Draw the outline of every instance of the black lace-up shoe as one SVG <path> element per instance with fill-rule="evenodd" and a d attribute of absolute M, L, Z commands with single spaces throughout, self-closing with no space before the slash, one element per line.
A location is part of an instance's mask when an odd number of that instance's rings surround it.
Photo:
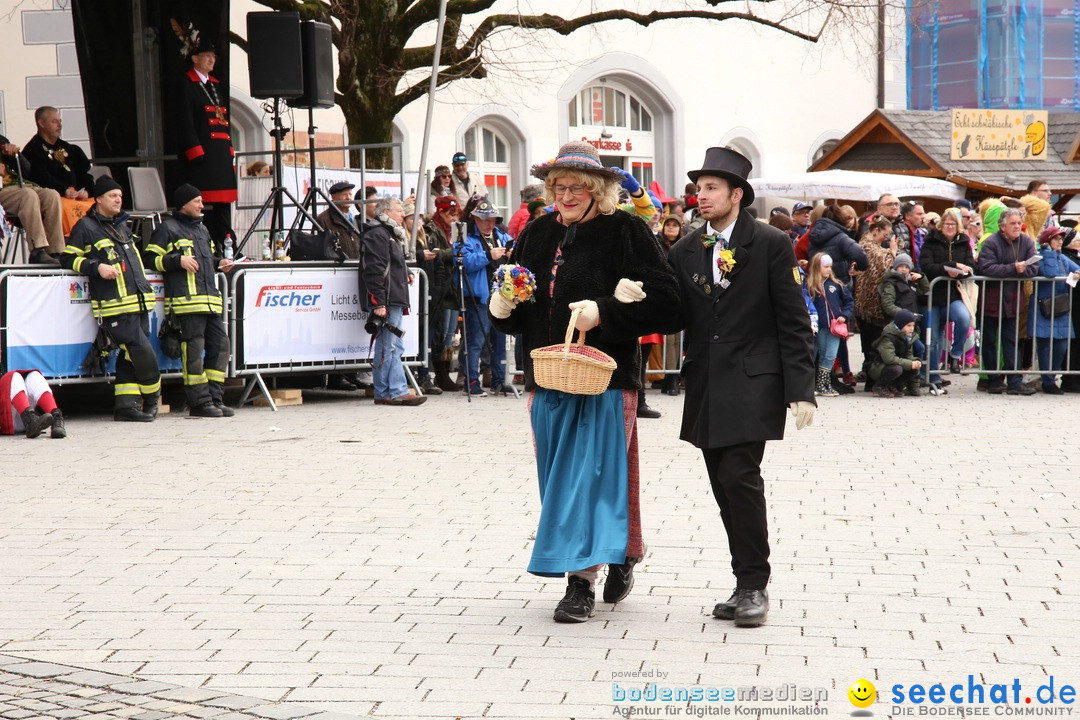
<path fill-rule="evenodd" d="M 769 608 L 769 602 L 767 590 L 739 590 L 734 615 L 734 624 L 738 627 L 758 627 L 766 621 Z"/>

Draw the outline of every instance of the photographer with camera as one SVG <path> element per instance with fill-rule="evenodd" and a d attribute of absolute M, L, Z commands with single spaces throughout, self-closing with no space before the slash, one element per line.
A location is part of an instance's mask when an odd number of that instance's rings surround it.
<path fill-rule="evenodd" d="M 413 406 L 423 404 L 427 397 L 409 394 L 402 360 L 404 352 L 402 318 L 409 306 L 408 285 L 415 281 L 406 264 L 404 248 L 407 241 L 403 226 L 404 214 L 401 201 L 396 198 L 381 198 L 375 206 L 375 218 L 364 225 L 359 278 L 362 307 L 369 314 L 365 328 L 374 338 L 373 376 L 376 405 Z"/>

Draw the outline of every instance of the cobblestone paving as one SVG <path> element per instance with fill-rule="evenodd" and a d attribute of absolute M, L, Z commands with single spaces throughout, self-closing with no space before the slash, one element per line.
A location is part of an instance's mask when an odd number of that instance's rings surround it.
<path fill-rule="evenodd" d="M 889 715 L 892 684 L 1020 681 L 1031 692 L 1050 678 L 1075 685 L 1080 674 L 1077 488 L 1080 453 L 1074 439 L 1080 396 L 993 397 L 974 392 L 975 378 L 955 379 L 949 396 L 881 400 L 865 395 L 823 399 L 815 425 L 769 445 L 764 462 L 773 554 L 772 611 L 765 627 L 742 631 L 709 615 L 732 587 L 724 533 L 698 451 L 678 440 L 682 398 L 649 394 L 662 419 L 641 421 L 643 517 L 649 552 L 630 597 L 579 626 L 556 625 L 550 616 L 566 585 L 525 573 L 539 511 L 525 399 L 436 396 L 419 408 L 386 407 L 342 393 L 306 393 L 304 406 L 271 410 L 246 408 L 230 421 L 167 416 L 150 425 L 113 423 L 105 416 L 72 416 L 67 440 L 0 438 L 0 683 L 0 717 L 83 717 L 123 695 L 120 685 L 206 694 L 163 699 L 148 689 L 111 712 L 119 718 L 171 712 L 200 717 L 241 717 L 269 712 L 322 712 L 376 718 L 606 718 L 621 710 L 612 683 L 779 688 L 795 685 L 828 693 L 820 707 L 833 715 L 851 713 L 845 690 L 859 677 L 878 685 L 877 717 Z M 50 695 L 88 703 L 46 712 Z M 249 698 L 248 708 L 215 706 L 222 696 Z M 25 668 L 59 666 L 61 673 L 36 676 Z"/>
<path fill-rule="evenodd" d="M 82 718 L 87 717 L 122 720 L 167 720 L 189 718 L 224 720 L 349 720 L 357 717 L 333 712 L 324 712 L 297 704 L 269 703 L 265 700 L 204 689 L 186 687 L 49 663 L 36 662 L 0 653 L 0 718 L 19 720 Z"/>

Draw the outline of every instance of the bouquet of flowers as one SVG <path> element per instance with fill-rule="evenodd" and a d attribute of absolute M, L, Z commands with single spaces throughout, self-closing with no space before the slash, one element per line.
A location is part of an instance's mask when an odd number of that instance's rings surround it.
<path fill-rule="evenodd" d="M 504 297 L 515 302 L 533 301 L 533 294 L 536 288 L 536 283 L 534 275 L 525 266 L 504 264 L 496 268 L 492 289 L 492 293 L 500 294 Z"/>

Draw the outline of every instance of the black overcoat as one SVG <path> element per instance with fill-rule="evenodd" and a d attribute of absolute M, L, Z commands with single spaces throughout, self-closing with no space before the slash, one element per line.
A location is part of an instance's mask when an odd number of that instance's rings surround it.
<path fill-rule="evenodd" d="M 577 226 L 572 243 L 564 243 L 552 294 L 550 288 L 556 253 L 569 230 L 558 222 L 557 213 L 550 213 L 528 224 L 518 237 L 514 252 L 514 262 L 527 268 L 534 274 L 537 284 L 533 302 L 522 303 L 505 319 L 492 318 L 493 326 L 507 334 L 521 333 L 523 341 L 525 386 L 528 391 L 536 388 L 530 351 L 536 348 L 563 342 L 571 315 L 570 303 L 583 300 L 597 301 L 602 325 L 587 332 L 586 343 L 610 355 L 619 364 L 612 376 L 609 389 L 634 390 L 641 387 L 639 337 L 653 333 L 669 334 L 679 329 L 678 297 L 675 279 L 659 245 L 643 221 L 618 209 L 612 215 L 600 215 Z M 642 282 L 647 297 L 639 302 L 621 303 L 612 295 L 621 278 Z"/>
<path fill-rule="evenodd" d="M 813 337 L 791 242 L 786 234 L 753 218 L 745 210 L 740 213 L 730 241 L 736 262 L 726 289 L 712 283 L 712 249 L 704 248 L 700 239 L 707 225 L 686 235 L 673 246 L 668 257 L 679 281 L 681 310 L 686 333 L 683 373 L 686 386 L 681 438 L 700 448 L 714 448 L 783 438 L 788 404 L 797 401 L 814 402 Z"/>

